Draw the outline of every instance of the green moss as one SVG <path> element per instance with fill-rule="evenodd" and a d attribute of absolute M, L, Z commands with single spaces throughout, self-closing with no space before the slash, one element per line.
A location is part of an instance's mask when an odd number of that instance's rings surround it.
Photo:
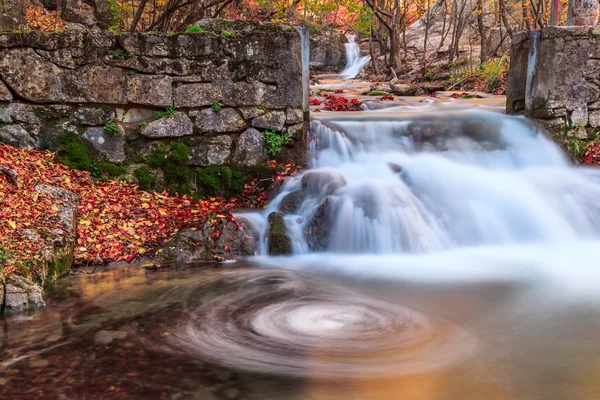
<path fill-rule="evenodd" d="M 57 161 L 71 168 L 79 170 L 83 170 L 91 172 L 94 177 L 99 179 L 105 176 L 114 178 L 126 174 L 126 168 L 109 162 L 96 161 L 92 157 L 87 146 L 79 139 L 69 134 L 65 134 L 60 138 L 60 142 L 56 156 Z"/>
<path fill-rule="evenodd" d="M 269 255 L 284 255 L 292 253 L 292 249 L 291 242 L 287 234 L 287 230 L 283 216 L 274 212 L 268 216 L 269 228 Z"/>
<path fill-rule="evenodd" d="M 147 167 L 142 167 L 135 170 L 134 173 L 135 176 L 138 181 L 139 187 L 143 190 L 147 191 L 151 191 L 155 189 L 156 185 L 156 179 L 152 175 L 150 169 Z"/>
<path fill-rule="evenodd" d="M 366 94 L 369 96 L 382 96 L 389 95 L 390 93 L 382 91 L 373 91 Z"/>
<path fill-rule="evenodd" d="M 119 127 L 116 122 L 111 122 L 104 125 L 104 132 L 110 136 L 115 137 L 119 137 L 121 134 Z"/>
<path fill-rule="evenodd" d="M 196 169 L 196 180 L 197 189 L 203 193 L 210 196 L 239 197 L 243 191 L 245 179 L 245 171 L 241 168 L 225 166 L 217 166 L 215 165 Z"/>
<path fill-rule="evenodd" d="M 164 111 L 159 111 L 155 112 L 153 116 L 154 120 L 156 120 L 162 118 L 166 116 L 171 116 L 176 114 L 176 112 L 175 108 L 174 108 L 170 106 L 166 107 Z"/>

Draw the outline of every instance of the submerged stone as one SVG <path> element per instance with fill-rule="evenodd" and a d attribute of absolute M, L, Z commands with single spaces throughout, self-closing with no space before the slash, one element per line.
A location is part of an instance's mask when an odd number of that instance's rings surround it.
<path fill-rule="evenodd" d="M 292 254 L 292 246 L 291 241 L 287 234 L 287 229 L 282 214 L 274 212 L 268 215 L 269 229 L 268 239 L 269 247 L 269 255 L 283 255 Z"/>

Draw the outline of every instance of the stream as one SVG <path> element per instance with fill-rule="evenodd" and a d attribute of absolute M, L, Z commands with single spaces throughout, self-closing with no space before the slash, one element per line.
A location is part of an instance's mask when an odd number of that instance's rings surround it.
<path fill-rule="evenodd" d="M 174 265 L 159 269 L 123 268 L 97 270 L 81 269 L 47 290 L 47 309 L 33 314 L 12 316 L 0 321 L 0 399 L 186 399 L 393 400 L 600 399 L 600 382 L 596 379 L 600 357 L 600 202 L 600 171 L 573 166 L 540 128 L 526 119 L 502 115 L 503 98 L 491 97 L 457 100 L 449 92 L 435 97 L 411 97 L 388 102 L 363 100 L 363 112 L 312 112 L 309 149 L 310 170 L 287 180 L 265 211 L 242 214 L 261 238 L 260 255 L 228 264 L 206 263 Z M 293 255 L 269 256 L 268 216 L 275 212 L 283 218 Z M 325 83 L 351 92 L 363 83 L 321 79 Z"/>

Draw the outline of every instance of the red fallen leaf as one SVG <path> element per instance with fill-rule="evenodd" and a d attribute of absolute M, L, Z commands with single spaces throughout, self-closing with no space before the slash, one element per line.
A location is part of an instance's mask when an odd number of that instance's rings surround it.
<path fill-rule="evenodd" d="M 380 98 L 381 101 L 393 101 L 397 99 L 392 95 L 385 95 Z"/>
<path fill-rule="evenodd" d="M 318 106 L 322 104 L 321 101 L 316 98 L 314 98 L 310 100 L 309 104 L 313 106 Z"/>
<path fill-rule="evenodd" d="M 338 90 L 337 91 L 336 89 L 335 94 L 339 94 L 344 93 L 344 91 L 340 89 Z"/>

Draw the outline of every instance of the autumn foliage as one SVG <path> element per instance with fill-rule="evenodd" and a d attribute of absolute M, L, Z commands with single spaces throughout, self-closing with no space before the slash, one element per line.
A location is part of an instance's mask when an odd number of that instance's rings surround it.
<path fill-rule="evenodd" d="M 123 182 L 96 180 L 89 173 L 70 169 L 54 161 L 54 153 L 19 149 L 0 143 L 0 165 L 17 173 L 19 181 L 19 188 L 5 174 L 0 174 L 0 249 L 9 256 L 8 265 L 25 260 L 34 263 L 40 259 L 40 250 L 46 245 L 43 236 L 36 240 L 28 240 L 22 232 L 27 229 L 42 231 L 64 230 L 58 217 L 59 205 L 44 194 L 36 192 L 34 188 L 37 183 L 44 183 L 69 190 L 79 196 L 77 237 L 75 247 L 75 264 L 89 263 L 94 264 L 119 260 L 131 261 L 143 254 L 148 253 L 166 241 L 184 225 L 200 225 L 210 220 L 233 219 L 230 212 L 233 207 L 265 207 L 267 199 L 266 188 L 257 186 L 257 180 L 247 185 L 241 198 L 226 199 L 218 197 L 195 200 L 186 196 L 178 197 L 164 193 L 150 193 L 140 190 L 137 186 Z M 295 173 L 299 168 L 292 164 L 279 165 L 272 161 L 270 166 L 281 170 L 272 178 L 273 183 L 282 180 L 284 176 Z"/>

